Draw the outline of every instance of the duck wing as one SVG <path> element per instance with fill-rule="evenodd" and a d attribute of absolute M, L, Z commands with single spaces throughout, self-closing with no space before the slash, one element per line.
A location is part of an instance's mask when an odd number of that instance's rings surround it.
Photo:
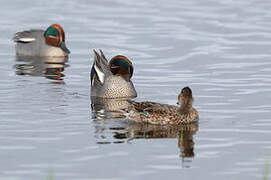
<path fill-rule="evenodd" d="M 177 121 L 179 116 L 178 115 L 177 109 L 178 107 L 170 105 L 157 103 L 151 102 L 137 102 L 131 101 L 132 109 L 130 112 L 129 117 L 137 122 L 142 123 L 147 123 L 160 125 L 164 125 L 173 124 Z"/>
<path fill-rule="evenodd" d="M 154 106 L 159 106 L 159 103 L 149 102 L 150 101 L 140 102 L 130 101 L 130 102 L 135 110 L 140 111 L 138 112 L 142 112 L 145 110 L 143 109 L 149 108 L 156 107 Z"/>
<path fill-rule="evenodd" d="M 177 107 L 175 106 L 163 104 L 152 102 L 147 101 L 145 102 L 138 102 L 132 101 L 131 103 L 136 111 L 140 112 L 147 116 L 151 114 L 169 114 L 176 113 Z"/>
<path fill-rule="evenodd" d="M 28 43 L 35 42 L 36 40 L 41 38 L 42 36 L 43 38 L 44 30 L 34 29 L 26 31 L 24 31 L 15 33 L 12 39 L 13 39 L 14 42 L 19 43 Z"/>
<path fill-rule="evenodd" d="M 164 116 L 175 114 L 177 114 L 177 107 L 169 105 L 165 105 L 159 104 L 161 105 L 158 105 L 150 107 L 145 108 L 143 111 L 144 114 L 147 113 L 147 115 L 155 114 L 166 115 Z"/>

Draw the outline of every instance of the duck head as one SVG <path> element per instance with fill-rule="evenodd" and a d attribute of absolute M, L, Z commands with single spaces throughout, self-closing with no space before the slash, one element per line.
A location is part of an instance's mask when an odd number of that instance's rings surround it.
<path fill-rule="evenodd" d="M 44 33 L 45 40 L 46 44 L 52 46 L 56 47 L 60 47 L 62 50 L 68 54 L 70 53 L 69 49 L 66 47 L 65 42 L 65 34 L 63 28 L 58 24 L 51 24 Z"/>
<path fill-rule="evenodd" d="M 193 98 L 192 94 L 192 90 L 188 87 L 184 87 L 178 97 L 178 103 L 176 103 L 180 105 L 180 108 L 183 112 L 188 111 L 192 108 Z"/>
<path fill-rule="evenodd" d="M 121 55 L 117 55 L 110 60 L 109 65 L 110 70 L 113 74 L 114 75 L 119 75 L 121 76 L 129 82 L 133 74 L 133 65 L 131 61 L 126 57 Z"/>

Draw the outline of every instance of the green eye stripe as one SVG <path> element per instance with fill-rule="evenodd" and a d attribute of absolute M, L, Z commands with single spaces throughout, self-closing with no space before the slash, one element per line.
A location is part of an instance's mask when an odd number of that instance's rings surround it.
<path fill-rule="evenodd" d="M 131 67 L 130 66 L 130 64 L 126 61 L 123 59 L 118 58 L 113 60 L 115 61 L 113 62 L 115 66 L 116 65 L 121 66 L 127 68 Z"/>
<path fill-rule="evenodd" d="M 50 27 L 45 31 L 44 36 L 52 36 L 59 37 L 59 33 L 58 29 L 57 29 L 54 27 Z"/>

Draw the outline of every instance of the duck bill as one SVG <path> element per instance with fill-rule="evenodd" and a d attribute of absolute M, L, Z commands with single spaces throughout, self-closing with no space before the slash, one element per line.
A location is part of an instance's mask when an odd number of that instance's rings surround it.
<path fill-rule="evenodd" d="M 60 44 L 60 48 L 65 52 L 68 54 L 70 54 L 70 51 L 66 46 L 65 42 L 63 42 Z"/>

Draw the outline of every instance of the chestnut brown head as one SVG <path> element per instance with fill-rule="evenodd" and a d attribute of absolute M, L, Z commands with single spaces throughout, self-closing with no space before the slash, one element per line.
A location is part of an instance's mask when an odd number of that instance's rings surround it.
<path fill-rule="evenodd" d="M 46 44 L 52 46 L 59 47 L 67 53 L 71 53 L 70 52 L 67 48 L 65 44 L 65 34 L 63 28 L 58 24 L 51 24 L 44 33 L 45 40 Z"/>
<path fill-rule="evenodd" d="M 111 72 L 115 75 L 120 75 L 124 77 L 125 79 L 130 80 L 133 74 L 133 65 L 131 61 L 126 57 L 121 55 L 117 55 L 110 60 L 109 65 Z"/>

